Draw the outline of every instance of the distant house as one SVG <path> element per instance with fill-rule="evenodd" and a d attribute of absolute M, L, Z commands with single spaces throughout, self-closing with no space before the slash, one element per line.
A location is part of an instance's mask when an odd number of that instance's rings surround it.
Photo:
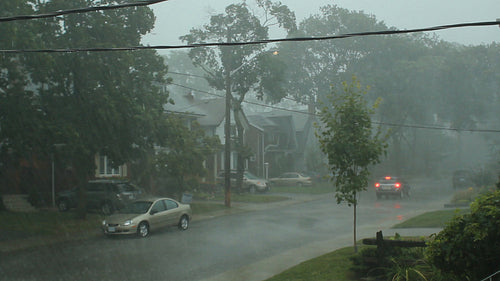
<path fill-rule="evenodd" d="M 170 91 L 170 97 L 174 100 L 174 104 L 165 105 L 165 110 L 185 117 L 187 124 L 194 121 L 198 122 L 208 136 L 218 136 L 222 144 L 225 145 L 225 98 L 204 98 L 198 97 L 190 93 L 181 93 Z M 243 111 L 240 111 L 239 116 L 244 129 L 244 145 L 250 149 L 251 153 L 250 157 L 245 163 L 244 169 L 258 176 L 264 177 L 266 173 L 264 157 L 265 143 L 264 136 L 264 129 L 250 122 Z M 205 165 L 209 172 L 206 181 L 213 181 L 221 170 L 227 170 L 224 166 L 225 152 L 223 148 L 215 155 L 205 160 Z M 231 145 L 230 170 L 235 170 L 237 167 L 237 154 L 234 145 Z M 234 113 L 231 111 L 231 139 L 234 140 L 236 136 L 236 125 L 234 119 Z"/>
<path fill-rule="evenodd" d="M 262 129 L 264 135 L 262 156 L 268 168 L 269 176 L 276 176 L 282 172 L 293 171 L 302 171 L 306 169 L 305 158 L 306 147 L 315 141 L 313 124 L 315 120 L 314 116 L 305 112 L 272 111 L 248 116 L 250 123 L 254 126 Z"/>
<path fill-rule="evenodd" d="M 314 114 L 310 114 L 306 111 L 301 112 L 277 111 L 265 112 L 246 116 L 242 110 L 239 117 L 244 128 L 243 137 L 244 145 L 249 148 L 251 155 L 244 164 L 244 168 L 254 174 L 261 177 L 275 176 L 283 172 L 292 171 L 306 171 L 305 151 L 308 146 L 317 146 L 313 125 L 316 119 Z M 187 126 L 194 121 L 198 122 L 209 136 L 218 136 L 223 145 L 225 141 L 225 97 L 215 98 L 199 97 L 190 92 L 182 93 L 170 91 L 170 97 L 174 100 L 174 104 L 164 105 L 165 111 L 185 117 Z M 220 170 L 226 170 L 224 166 L 224 149 L 205 160 L 205 166 L 209 172 L 206 181 L 213 181 Z M 231 145 L 230 170 L 236 169 L 237 155 L 234 145 Z M 236 132 L 233 112 L 231 118 L 231 139 L 235 138 Z"/>
<path fill-rule="evenodd" d="M 225 98 L 201 98 L 197 97 L 190 92 L 186 93 L 182 93 L 171 91 L 170 96 L 173 100 L 175 104 L 168 104 L 164 105 L 165 111 L 179 116 L 185 119 L 185 124 L 189 129 L 193 122 L 198 122 L 201 127 L 207 136 L 218 136 L 222 143 L 224 142 L 224 129 L 223 131 L 225 116 Z M 215 181 L 215 178 L 220 168 L 221 159 L 220 159 L 224 152 L 219 152 L 208 158 L 203 160 L 208 172 L 206 181 Z"/>

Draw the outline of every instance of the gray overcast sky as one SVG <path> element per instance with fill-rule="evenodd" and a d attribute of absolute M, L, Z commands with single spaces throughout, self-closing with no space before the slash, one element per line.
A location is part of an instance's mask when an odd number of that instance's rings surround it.
<path fill-rule="evenodd" d="M 319 0 L 283 0 L 282 2 L 295 12 L 298 22 L 312 14 L 319 13 L 319 7 L 329 4 L 334 4 L 345 9 L 360 11 L 374 15 L 378 21 L 383 21 L 386 25 L 400 29 L 407 29 L 429 27 L 433 26 L 468 22 L 493 21 L 500 18 L 500 0 L 367 0 L 339 0 L 335 1 Z M 177 38 L 188 33 L 191 28 L 199 27 L 208 22 L 211 14 L 223 13 L 225 7 L 230 4 L 241 2 L 236 0 L 171 0 L 150 6 L 153 10 L 157 18 L 154 31 L 145 37 L 143 43 L 151 45 L 180 45 L 184 44 Z M 445 40 L 468 45 L 475 45 L 494 42 L 500 42 L 500 29 L 497 25 L 487 27 L 461 28 L 435 32 L 438 36 Z M 254 0 L 247 0 L 248 5 L 254 4 Z M 284 37 L 279 35 L 271 35 L 271 38 Z"/>

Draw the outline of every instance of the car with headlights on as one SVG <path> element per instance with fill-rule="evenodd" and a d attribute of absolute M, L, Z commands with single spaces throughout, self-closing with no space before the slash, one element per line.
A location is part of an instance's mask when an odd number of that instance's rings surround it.
<path fill-rule="evenodd" d="M 184 204 L 170 198 L 155 197 L 153 198 L 147 198 L 136 200 L 127 205 L 116 213 L 106 217 L 102 223 L 102 227 L 104 234 L 108 236 L 115 235 L 126 235 L 131 234 L 141 237 L 145 237 L 149 235 L 151 231 L 170 226 L 178 226 L 180 230 L 184 230 L 188 229 L 192 214 L 191 208 L 189 204 Z"/>
<path fill-rule="evenodd" d="M 383 196 L 390 196 L 399 198 L 408 197 L 410 196 L 410 185 L 406 181 L 401 178 L 393 176 L 386 176 L 381 178 L 374 184 L 376 195 L 378 200 Z"/>

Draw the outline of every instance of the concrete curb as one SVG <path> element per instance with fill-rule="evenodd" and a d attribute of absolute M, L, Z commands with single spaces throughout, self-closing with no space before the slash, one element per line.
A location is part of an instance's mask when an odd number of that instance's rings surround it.
<path fill-rule="evenodd" d="M 285 195 L 290 198 L 287 200 L 270 203 L 250 203 L 234 202 L 231 208 L 200 215 L 193 215 L 192 221 L 212 219 L 217 217 L 255 211 L 264 210 L 281 206 L 316 200 L 324 198 L 325 194 L 317 195 L 294 195 Z M 6 253 L 33 248 L 61 243 L 80 241 L 97 238 L 103 235 L 97 227 L 95 232 L 83 233 L 75 236 L 55 237 L 23 237 L 23 238 L 0 241 L 0 253 Z"/>

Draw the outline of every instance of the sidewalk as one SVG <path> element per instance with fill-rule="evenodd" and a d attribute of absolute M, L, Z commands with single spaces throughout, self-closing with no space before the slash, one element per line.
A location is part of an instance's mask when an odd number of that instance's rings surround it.
<path fill-rule="evenodd" d="M 302 246 L 256 262 L 237 269 L 224 272 L 200 281 L 231 281 L 235 280 L 246 281 L 260 281 L 265 280 L 303 262 L 307 261 L 342 248 L 353 245 L 352 234 L 348 234 L 343 236 L 337 236 L 331 239 L 324 241 L 313 242 Z M 384 237 L 394 236 L 396 232 L 402 236 L 429 236 L 440 231 L 442 228 L 422 228 L 400 229 L 393 229 L 389 226 L 382 229 L 374 228 L 358 228 L 358 236 L 360 239 L 365 238 L 375 237 L 377 231 L 382 230 Z"/>

